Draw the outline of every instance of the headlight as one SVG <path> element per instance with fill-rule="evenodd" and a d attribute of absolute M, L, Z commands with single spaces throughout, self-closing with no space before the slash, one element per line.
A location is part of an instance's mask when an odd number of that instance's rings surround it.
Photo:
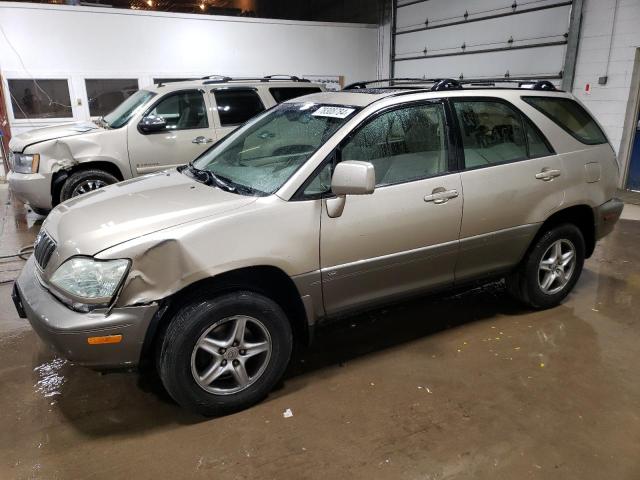
<path fill-rule="evenodd" d="M 124 259 L 100 261 L 87 257 L 75 257 L 68 260 L 59 267 L 50 278 L 50 283 L 59 289 L 75 297 L 88 300 L 91 304 L 101 300 L 109 300 L 113 297 L 129 266 L 129 261 Z"/>
<path fill-rule="evenodd" d="M 14 153 L 12 152 L 9 156 L 9 160 L 11 168 L 14 172 L 19 173 L 37 173 L 39 168 L 40 155 L 36 153 L 37 154 L 28 154 Z"/>

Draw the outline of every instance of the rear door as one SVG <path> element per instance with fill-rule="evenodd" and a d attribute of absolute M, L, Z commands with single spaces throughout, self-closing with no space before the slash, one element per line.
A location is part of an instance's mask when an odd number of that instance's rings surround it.
<path fill-rule="evenodd" d="M 265 101 L 261 96 L 258 89 L 250 87 L 216 87 L 210 91 L 210 100 L 212 104 L 214 113 L 214 120 L 218 138 L 223 138 L 244 123 L 267 108 L 272 105 L 265 105 Z"/>
<path fill-rule="evenodd" d="M 339 151 L 341 160 L 359 160 L 372 162 L 376 175 L 376 189 L 372 195 L 348 196 L 342 214 L 336 218 L 329 217 L 325 204 L 322 211 L 320 251 L 323 292 L 326 312 L 330 315 L 358 307 L 371 305 L 440 285 L 453 283 L 462 208 L 460 173 L 451 170 L 453 165 L 444 105 L 439 101 L 405 105 L 383 112 L 366 122 L 344 141 Z M 328 186 L 331 166 L 329 163 L 307 187 L 310 193 L 317 193 L 318 186 Z"/>
<path fill-rule="evenodd" d="M 134 174 L 138 175 L 185 164 L 195 159 L 215 141 L 216 137 L 211 118 L 209 114 L 208 102 L 202 90 L 191 89 L 168 93 L 156 101 L 144 116 L 153 115 L 164 118 L 167 124 L 165 129 L 158 132 L 144 133 L 138 129 L 137 123 L 133 122 L 127 127 L 129 159 Z"/>
<path fill-rule="evenodd" d="M 459 281 L 480 277 L 505 270 L 519 261 L 542 221 L 563 203 L 563 191 L 562 162 L 543 135 L 528 118 L 510 103 L 498 98 L 464 98 L 451 98 L 453 110 L 458 126 L 464 161 L 461 178 L 464 195 L 464 208 L 460 236 L 460 250 L 455 277 Z"/>

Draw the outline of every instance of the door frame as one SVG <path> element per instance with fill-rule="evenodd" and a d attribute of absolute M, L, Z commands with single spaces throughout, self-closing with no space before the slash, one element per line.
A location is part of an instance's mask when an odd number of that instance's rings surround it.
<path fill-rule="evenodd" d="M 620 171 L 621 172 L 619 188 L 626 190 L 628 189 L 627 185 L 628 183 L 631 164 L 631 158 L 636 131 L 636 127 L 640 108 L 640 48 L 636 48 L 632 73 L 630 90 L 623 127 L 622 137 L 618 156 Z"/>

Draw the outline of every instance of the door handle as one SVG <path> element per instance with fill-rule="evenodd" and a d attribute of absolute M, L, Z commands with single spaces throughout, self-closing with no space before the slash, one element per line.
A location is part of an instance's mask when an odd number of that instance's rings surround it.
<path fill-rule="evenodd" d="M 534 178 L 545 181 L 549 181 L 561 175 L 561 170 L 547 168 L 543 168 L 541 172 L 536 174 Z"/>
<path fill-rule="evenodd" d="M 458 191 L 454 189 L 450 190 L 446 190 L 442 187 L 438 187 L 432 191 L 432 194 L 424 196 L 424 202 L 432 202 L 436 204 L 442 204 L 446 203 L 450 199 L 455 198 L 459 195 Z"/>
<path fill-rule="evenodd" d="M 213 139 L 211 138 L 207 138 L 203 136 L 198 136 L 192 140 L 192 143 L 197 144 L 207 144 L 213 142 Z"/>

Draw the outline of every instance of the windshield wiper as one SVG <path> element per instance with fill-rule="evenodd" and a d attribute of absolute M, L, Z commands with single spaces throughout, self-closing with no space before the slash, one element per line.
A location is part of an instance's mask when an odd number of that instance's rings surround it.
<path fill-rule="evenodd" d="M 235 192 L 236 188 L 221 179 L 211 171 L 207 170 L 200 169 L 194 166 L 191 161 L 188 166 L 189 170 L 195 177 L 200 179 L 208 185 L 214 185 L 224 190 L 231 192 Z"/>

